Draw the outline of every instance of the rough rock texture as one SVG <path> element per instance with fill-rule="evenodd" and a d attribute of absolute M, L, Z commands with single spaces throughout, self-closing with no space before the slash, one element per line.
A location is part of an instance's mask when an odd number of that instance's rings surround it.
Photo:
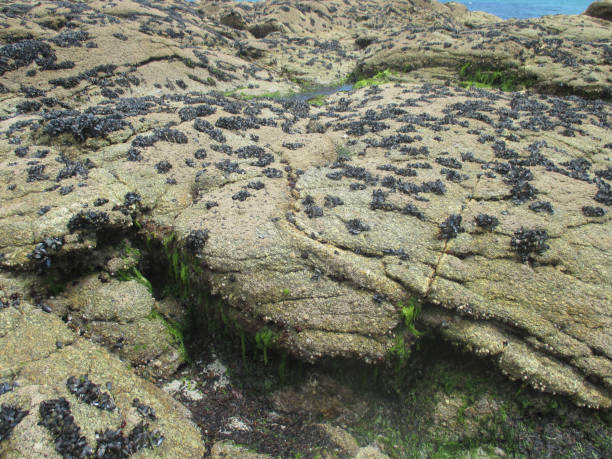
<path fill-rule="evenodd" d="M 260 2 L 250 5 L 241 5 L 241 14 L 247 24 L 258 24 L 273 18 L 284 27 L 285 33 L 266 36 L 264 43 L 270 53 L 260 61 L 290 75 L 295 79 L 322 84 L 332 84 L 345 76 L 348 70 L 369 75 L 390 68 L 407 73 L 408 79 L 422 76 L 440 81 L 457 78 L 460 68 L 469 63 L 483 69 L 504 70 L 519 79 L 527 79 L 540 90 L 560 94 L 577 93 L 591 97 L 611 97 L 609 74 L 611 63 L 609 52 L 610 29 L 607 24 L 587 16 L 550 16 L 538 19 L 505 21 L 486 13 L 469 11 L 465 6 L 455 3 L 398 0 L 382 4 L 372 0 L 356 2 L 331 1 L 327 2 Z M 233 8 L 233 2 L 204 2 L 203 11 L 214 17 L 221 17 Z M 597 11 L 605 11 L 607 2 L 596 2 L 592 9 L 599 3 Z M 260 42 L 248 36 L 243 43 Z"/>
<path fill-rule="evenodd" d="M 157 376 L 169 376 L 175 371 L 182 360 L 163 319 L 155 314 L 154 299 L 145 286 L 134 280 L 124 282 L 113 280 L 102 283 L 96 275 L 85 278 L 55 301 L 55 305 L 62 304 L 70 311 L 72 322 L 81 322 L 93 339 L 102 343 L 135 366 L 142 369 L 145 374 Z"/>
<path fill-rule="evenodd" d="M 522 68 L 537 76 L 536 90 L 609 97 L 609 26 L 585 16 L 491 23 L 495 18 L 468 13 L 457 6 L 396 1 L 391 3 L 293 2 L 240 5 L 246 31 L 219 25 L 219 19 L 233 3 L 135 2 L 108 3 L 95 1 L 76 4 L 47 2 L 1 15 L 8 26 L 2 31 L 0 174 L 0 264 L 3 269 L 45 272 L 65 259 L 103 247 L 109 236 L 139 228 L 142 239 L 163 239 L 173 235 L 178 249 L 196 261 L 190 275 L 222 296 L 232 310 L 256 329 L 266 324 L 278 334 L 275 344 L 308 361 L 331 355 L 383 361 L 405 329 L 402 308 L 412 296 L 423 303 L 422 319 L 428 328 L 474 353 L 490 355 L 504 372 L 538 388 L 572 397 L 578 403 L 602 408 L 612 406 L 612 263 L 610 102 L 599 100 L 433 85 L 414 74 L 411 80 L 329 96 L 320 107 L 298 99 L 248 99 L 231 97 L 297 89 L 296 79 L 329 83 L 343 78 L 359 64 L 360 71 L 405 66 L 398 56 L 430 56 L 433 61 L 414 65 L 452 68 L 486 54 L 503 67 Z M 87 291 L 78 308 L 99 321 L 108 316 L 134 322 L 152 305 L 136 302 L 134 309 Z M 272 16 L 285 28 L 257 40 L 248 29 Z"/>
<path fill-rule="evenodd" d="M 15 405 L 28 413 L 13 429 L 9 438 L 0 443 L 0 455 L 4 457 L 61 457 L 55 447 L 54 436 L 39 422 L 49 418 L 40 415 L 41 404 L 63 398 L 67 399 L 74 421 L 93 452 L 100 443 L 96 438 L 96 432 L 121 429 L 125 437 L 141 422 L 148 423 L 150 432 L 159 431 L 164 439 L 159 447 L 141 449 L 136 457 L 201 457 L 204 451 L 198 430 L 192 422 L 188 411 L 160 389 L 136 376 L 125 364 L 105 350 L 76 335 L 58 317 L 17 299 L 21 294 L 16 288 L 20 284 L 16 279 L 2 275 L 0 279 L 1 298 L 3 303 L 9 296 L 11 305 L 0 310 L 0 379 L 11 382 L 13 389 L 1 396 L 2 405 Z M 102 394 L 108 394 L 115 408 L 103 410 L 69 392 L 67 382 L 70 377 L 80 378 L 87 374 L 90 381 L 99 385 Z M 134 403 L 135 397 L 154 410 L 155 416 L 144 416 Z"/>

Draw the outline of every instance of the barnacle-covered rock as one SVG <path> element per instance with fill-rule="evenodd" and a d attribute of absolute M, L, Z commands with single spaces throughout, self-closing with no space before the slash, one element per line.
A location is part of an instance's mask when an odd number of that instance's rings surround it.
<path fill-rule="evenodd" d="M 3 350 L 0 356 L 0 374 L 17 374 L 12 390 L 3 394 L 0 410 L 0 455 L 9 457 L 56 456 L 86 457 L 109 446 L 107 431 L 117 432 L 122 446 L 120 454 L 112 457 L 125 457 L 137 451 L 144 457 L 180 457 L 198 458 L 205 454 L 200 435 L 185 408 L 160 389 L 136 376 L 123 362 L 100 347 L 76 335 L 57 317 L 43 312 L 23 301 L 19 308 L 0 312 L 0 344 Z M 0 282 L 0 289 L 8 289 L 10 285 L 5 277 Z M 59 339 L 65 344 L 60 350 L 55 344 Z M 23 347 L 23 339 L 36 345 Z M 101 403 L 102 411 L 89 403 Z"/>
<path fill-rule="evenodd" d="M 105 252 L 128 237 L 150 242 L 150 248 L 172 239 L 178 255 L 195 263 L 181 266 L 183 278 L 222 297 L 229 311 L 255 330 L 266 324 L 280 335 L 275 345 L 307 361 L 333 355 L 375 361 L 386 360 L 405 324 L 401 309 L 409 297 L 421 299 L 425 328 L 474 353 L 489 355 L 502 371 L 537 388 L 570 396 L 577 403 L 608 408 L 612 403 L 610 297 L 611 163 L 609 81 L 612 52 L 605 22 L 585 16 L 508 21 L 434 2 L 341 2 L 257 2 L 238 8 L 245 26 L 236 30 L 218 22 L 237 7 L 231 2 L 122 2 L 118 3 L 45 1 L 2 10 L 0 157 L 0 262 L 3 269 L 45 276 L 57 270 L 83 274 L 27 319 L 41 322 L 69 312 L 85 336 L 107 347 L 148 377 L 166 376 L 177 368 L 181 358 L 162 321 L 136 259 Z M 105 380 L 76 358 L 75 368 L 57 377 L 45 400 L 66 398 L 89 446 L 96 452 L 96 431 L 109 451 L 122 446 L 140 420 L 120 431 L 119 422 L 88 427 L 79 421 L 77 409 L 100 411 L 81 402 L 64 387 L 68 377 L 86 375 L 104 390 Z M 64 367 L 82 343 L 51 328 L 34 335 L 38 345 L 26 350 L 15 332 L 0 335 L 11 343 L 7 367 L 34 366 L 26 355 Z M 296 82 L 334 85 L 349 75 L 364 78 L 357 89 L 327 90 L 309 102 Z M 453 84 L 484 75 L 501 85 L 532 86 L 532 92 L 508 92 Z M 144 442 L 165 437 L 160 450 L 174 444 L 172 434 L 150 422 L 136 431 Z M 21 298 L 0 297 L 0 322 L 14 317 Z M 129 407 L 136 396 L 162 419 L 160 407 L 141 395 L 130 394 Z M 12 439 L 38 407 L 12 404 L 30 412 L 13 430 Z M 182 317 L 176 309 L 156 304 L 165 317 Z M 120 412 L 127 406 L 109 390 Z M 108 353 L 96 348 L 103 363 Z"/>

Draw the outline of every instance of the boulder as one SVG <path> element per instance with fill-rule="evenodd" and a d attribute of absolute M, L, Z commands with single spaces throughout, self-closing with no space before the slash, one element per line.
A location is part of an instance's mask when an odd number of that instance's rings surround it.
<path fill-rule="evenodd" d="M 233 10 L 234 3 L 214 4 L 218 12 L 209 17 L 181 2 L 181 15 L 138 3 L 129 18 L 96 25 L 103 8 L 96 3 L 70 5 L 83 30 L 56 33 L 35 23 L 46 1 L 14 17 L 2 13 L 8 31 L 31 27 L 37 38 L 7 42 L 2 48 L 3 97 L 0 148 L 0 264 L 3 270 L 36 274 L 51 296 L 53 275 L 63 274 L 73 282 L 50 309 L 70 311 L 108 345 L 122 333 L 134 343 L 133 363 L 176 367 L 175 348 L 161 337 L 162 325 L 152 320 L 155 301 L 139 276 L 123 282 L 109 273 L 135 267 L 135 259 L 90 260 L 128 239 L 137 240 L 162 262 L 148 266 L 154 273 L 169 264 L 171 276 L 187 293 L 220 295 L 223 316 L 271 345 L 309 362 L 333 356 L 375 362 L 406 356 L 424 331 L 493 361 L 504 374 L 544 391 L 568 396 L 580 405 L 603 408 L 612 406 L 611 272 L 609 103 L 606 98 L 610 63 L 600 43 L 609 38 L 609 26 L 593 18 L 564 16 L 485 23 L 475 30 L 453 16 L 452 9 L 438 3 L 365 1 L 358 11 L 339 1 L 275 4 L 260 2 L 239 11 L 246 24 L 262 24 L 274 17 L 284 30 L 256 41 L 267 53 L 254 63 L 236 55 L 234 36 L 246 41 L 246 33 L 229 30 L 214 19 Z M 354 91 L 328 95 L 322 107 L 286 95 L 298 82 L 337 83 L 358 66 L 363 79 Z M 377 37 L 365 50 L 355 49 L 354 36 Z M 423 70 L 438 69 L 448 82 L 435 85 Z M 144 346 L 155 351 L 149 358 L 142 353 Z"/>
<path fill-rule="evenodd" d="M 0 455 L 8 457 L 30 457 L 34 454 L 38 456 L 53 457 L 71 452 L 76 455 L 85 451 L 103 448 L 106 441 L 97 437 L 104 432 L 117 431 L 119 440 L 127 442 L 129 434 L 142 435 L 144 449 L 139 450 L 142 457 L 169 457 L 176 456 L 198 458 L 205 454 L 199 431 L 190 419 L 188 410 L 156 386 L 134 375 L 128 366 L 104 349 L 80 337 L 69 329 L 58 317 L 24 301 L 17 303 L 13 299 L 13 305 L 0 310 L 0 344 L 3 350 L 0 356 L 0 379 L 12 388 L 2 395 L 2 409 L 13 407 L 20 414 L 0 445 Z M 12 290 L 10 283 L 4 277 L 0 279 L 0 289 L 14 298 L 21 292 Z M 73 423 L 54 424 L 53 413 L 63 417 L 73 416 Z M 66 440 L 55 443 L 62 434 Z"/>
<path fill-rule="evenodd" d="M 584 14 L 591 17 L 612 21 L 612 1 L 606 0 L 598 1 L 591 3 L 587 9 Z"/>
<path fill-rule="evenodd" d="M 282 26 L 273 20 L 264 23 L 260 23 L 251 25 L 248 29 L 251 34 L 256 38 L 260 39 L 265 37 L 270 34 L 274 32 L 282 32 L 283 30 Z"/>
<path fill-rule="evenodd" d="M 232 11 L 220 17 L 220 23 L 229 27 L 239 30 L 244 30 L 247 25 L 245 21 L 240 12 L 236 11 Z"/>

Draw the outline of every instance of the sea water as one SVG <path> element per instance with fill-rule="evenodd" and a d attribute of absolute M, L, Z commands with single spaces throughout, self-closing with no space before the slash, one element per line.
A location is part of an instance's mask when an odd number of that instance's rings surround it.
<path fill-rule="evenodd" d="M 584 12 L 588 6 L 593 0 L 454 0 L 467 6 L 470 10 L 477 11 L 484 11 L 495 15 L 503 19 L 516 18 L 527 18 L 558 14 L 574 15 Z M 445 3 L 451 0 L 440 0 Z M 244 1 L 259 1 L 257 0 L 241 0 Z M 351 0 L 357 3 L 359 0 Z"/>
<path fill-rule="evenodd" d="M 516 18 L 529 18 L 547 15 L 561 14 L 572 15 L 579 14 L 585 11 L 590 3 L 595 0 L 454 0 L 465 5 L 471 10 L 476 11 L 484 11 L 495 15 L 503 19 Z M 445 3 L 451 0 L 441 0 Z"/>

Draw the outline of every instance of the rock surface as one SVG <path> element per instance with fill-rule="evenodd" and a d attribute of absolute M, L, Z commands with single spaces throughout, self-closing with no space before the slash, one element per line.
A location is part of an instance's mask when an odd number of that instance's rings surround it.
<path fill-rule="evenodd" d="M 612 1 L 608 0 L 603 0 L 601 1 L 596 1 L 589 5 L 587 9 L 584 14 L 596 18 L 603 19 L 608 21 L 612 21 Z"/>
<path fill-rule="evenodd" d="M 6 270 L 44 273 L 85 253 L 103 250 L 112 236 L 173 241 L 182 258 L 194 260 L 189 276 L 224 297 L 228 308 L 256 329 L 266 326 L 276 331 L 276 345 L 308 361 L 324 356 L 356 357 L 368 361 L 385 360 L 401 335 L 412 342 L 402 310 L 413 298 L 423 303 L 422 319 L 427 328 L 473 353 L 491 356 L 504 372 L 539 389 L 566 395 L 582 405 L 606 408 L 612 406 L 612 263 L 610 102 L 576 97 L 610 97 L 610 26 L 587 16 L 499 22 L 496 18 L 433 2 L 321 2 L 265 2 L 240 6 L 245 29 L 225 26 L 218 21 L 236 7 L 233 2 L 46 2 L 3 10 L 1 77 L 0 196 L 0 265 Z M 106 337 L 103 321 L 110 318 L 134 325 L 151 311 L 153 300 L 136 281 L 98 285 L 95 276 L 69 291 L 77 306 Z M 51 386 L 57 398 L 66 377 L 89 372 L 92 381 L 106 382 L 106 374 L 87 369 L 85 354 L 116 362 L 106 352 L 78 340 L 64 351 L 53 351 L 55 336 L 40 335 L 31 351 L 41 358 L 9 353 L 10 369 L 35 359 L 58 366 L 49 382 L 26 378 L 24 384 Z M 563 96 L 432 84 L 424 79 L 439 69 L 438 79 L 458 80 L 459 68 L 469 62 L 535 77 L 534 89 Z M 255 94 L 296 91 L 300 82 L 331 84 L 353 72 L 369 75 L 388 68 L 404 71 L 392 83 L 335 94 L 316 107 L 296 98 L 250 99 Z M 2 309 L 0 323 L 13 323 L 11 308 Z M 76 352 L 74 366 L 59 362 L 67 352 Z M 174 448 L 168 420 L 165 446 Z M 271 17 L 277 21 L 269 33 L 263 27 Z M 4 340 L 19 339 L 7 330 Z M 124 304 L 125 297 L 145 300 Z"/>
<path fill-rule="evenodd" d="M 57 317 L 18 299 L 19 291 L 15 291 L 15 280 L 4 276 L 0 278 L 3 302 L 7 295 L 13 298 L 9 307 L 0 310 L 0 379 L 4 382 L 8 380 L 14 388 L 1 396 L 2 406 L 15 406 L 28 413 L 12 430 L 9 437 L 0 443 L 0 455 L 7 457 L 59 457 L 70 449 L 57 450 L 55 440 L 57 436 L 40 423 L 54 418 L 41 415 L 45 403 L 66 399 L 79 433 L 70 435 L 66 426 L 59 437 L 63 439 L 59 444 L 69 448 L 82 436 L 81 448 L 72 450 L 73 456 L 86 450 L 85 441 L 92 452 L 103 451 L 104 442 L 97 437 L 109 429 L 127 438 L 140 423 L 148 424 L 148 430 L 156 437 L 155 446 L 159 441 L 159 435 L 164 436 L 160 446 L 136 448 L 139 457 L 181 457 L 200 458 L 204 452 L 199 431 L 190 419 L 189 412 L 180 404 L 158 388 L 134 375 L 131 369 L 110 353 L 75 334 Z M 72 376 L 81 380 L 86 374 L 90 381 L 100 386 L 98 396 L 83 399 L 69 389 L 68 381 Z M 143 404 L 154 410 L 138 409 Z M 104 402 L 104 394 L 110 397 L 110 402 Z"/>

